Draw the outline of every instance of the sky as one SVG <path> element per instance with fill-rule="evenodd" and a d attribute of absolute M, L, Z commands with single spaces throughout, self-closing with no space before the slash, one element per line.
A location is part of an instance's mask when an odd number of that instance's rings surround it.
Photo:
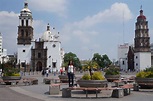
<path fill-rule="evenodd" d="M 61 47 L 64 49 L 65 53 L 71 52 L 76 54 L 79 59 L 82 60 L 87 59 L 91 59 L 94 53 L 98 53 L 102 55 L 106 54 L 112 60 L 117 60 L 118 54 L 118 45 L 126 43 L 129 43 L 130 45 L 134 44 L 135 28 L 135 24 L 137 16 L 139 16 L 139 12 L 141 8 L 141 5 L 148 22 L 150 39 L 150 43 L 153 43 L 153 14 L 152 12 L 153 8 L 152 3 L 153 5 L 153 0 L 26 0 L 28 3 L 28 7 L 32 12 L 33 19 L 34 37 L 36 39 L 40 38 L 46 30 L 48 22 L 52 28 L 54 27 L 59 33 L 60 31 Z M 21 10 L 23 9 L 25 0 L 0 0 L 0 31 L 2 35 L 3 39 L 3 48 L 7 49 L 7 54 L 13 54 L 17 52 L 17 33 L 19 22 L 19 15 Z"/>

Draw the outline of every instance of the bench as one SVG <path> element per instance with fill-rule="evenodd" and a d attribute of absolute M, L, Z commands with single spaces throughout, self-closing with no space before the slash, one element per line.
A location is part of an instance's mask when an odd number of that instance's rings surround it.
<path fill-rule="evenodd" d="M 3 82 L 7 85 L 17 85 L 17 83 L 21 80 L 3 80 Z"/>
<path fill-rule="evenodd" d="M 43 81 L 43 83 L 48 84 L 54 83 L 58 83 L 59 80 L 60 82 L 60 79 L 56 78 L 44 78 Z"/>
<path fill-rule="evenodd" d="M 75 87 L 63 88 L 62 91 L 62 97 L 67 97 L 65 98 L 70 97 L 71 97 L 71 91 L 74 90 L 81 90 L 85 91 L 86 95 L 86 99 L 88 96 L 88 91 L 95 91 L 96 97 L 97 99 L 98 95 L 98 91 L 105 90 L 113 90 L 111 97 L 115 98 L 119 98 L 123 97 L 127 95 L 130 95 L 131 89 L 132 87 L 133 89 L 133 84 L 125 84 L 125 85 L 117 87 L 109 87 L 97 88 L 93 88 L 79 87 Z"/>
<path fill-rule="evenodd" d="M 116 84 L 114 85 L 118 87 L 120 86 L 123 86 L 124 84 L 133 83 L 135 81 L 133 80 L 126 79 L 122 80 L 118 80 L 112 81 Z"/>
<path fill-rule="evenodd" d="M 135 87 L 132 85 L 134 84 L 126 84 L 122 86 L 119 87 L 122 88 L 124 92 L 124 96 L 129 95 L 130 95 L 131 91 L 131 88 Z"/>
<path fill-rule="evenodd" d="M 23 78 L 23 83 L 25 83 L 25 85 L 29 84 L 30 85 L 34 85 L 38 84 L 38 79 L 34 78 Z"/>
<path fill-rule="evenodd" d="M 113 82 L 120 79 L 118 78 L 107 78 L 107 81 L 109 82 Z"/>
<path fill-rule="evenodd" d="M 0 84 L 5 83 L 2 81 L 4 80 L 0 78 Z"/>
<path fill-rule="evenodd" d="M 79 87 L 70 87 L 68 88 L 63 88 L 62 91 L 62 97 L 66 98 L 64 97 L 68 98 L 66 97 L 71 97 L 71 91 L 74 90 L 81 90 L 85 91 L 86 95 L 86 99 L 88 96 L 88 91 L 95 91 L 96 97 L 97 99 L 98 95 L 98 91 L 105 90 L 113 90 L 117 88 L 108 87 L 104 88 L 93 88 Z"/>
<path fill-rule="evenodd" d="M 116 87 L 122 86 L 126 83 L 121 80 L 114 80 L 113 83 L 115 83 L 115 87 Z"/>
<path fill-rule="evenodd" d="M 30 81 L 27 77 L 26 80 L 24 77 L 23 82 L 27 87 L 27 85 L 31 85 L 31 79 Z"/>

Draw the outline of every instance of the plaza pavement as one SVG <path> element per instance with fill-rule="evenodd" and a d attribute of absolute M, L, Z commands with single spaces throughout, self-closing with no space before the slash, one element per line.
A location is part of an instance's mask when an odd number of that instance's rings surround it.
<path fill-rule="evenodd" d="M 34 77 L 38 79 L 38 85 L 22 86 L 17 86 L 11 87 L 3 85 L 0 85 L 0 101 L 73 101 L 71 100 L 76 101 L 95 101 L 153 101 L 153 90 L 151 89 L 145 91 L 145 90 L 137 92 L 132 90 L 131 95 L 125 96 L 122 98 L 109 98 L 105 97 L 101 98 L 90 98 L 80 97 L 83 96 L 78 94 L 74 94 L 72 95 L 76 97 L 70 98 L 62 98 L 61 95 L 61 91 L 59 95 L 49 95 L 48 93 L 49 87 L 50 86 L 43 83 L 43 78 L 40 73 L 36 73 L 33 75 L 29 75 L 28 73 L 24 76 L 27 77 Z M 127 75 L 123 73 L 123 76 L 127 77 L 132 76 L 134 75 L 129 73 L 128 75 Z M 53 74 L 50 74 L 49 77 L 58 78 L 58 75 L 54 76 Z M 68 85 L 62 85 L 61 88 L 68 87 Z M 80 76 L 83 75 L 79 73 L 75 75 L 78 76 Z M 107 92 L 101 92 L 104 94 Z M 84 97 L 86 95 L 84 94 L 83 94 Z"/>

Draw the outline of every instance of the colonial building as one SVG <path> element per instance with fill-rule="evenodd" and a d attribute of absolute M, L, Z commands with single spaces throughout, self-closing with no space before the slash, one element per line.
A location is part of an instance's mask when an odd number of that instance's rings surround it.
<path fill-rule="evenodd" d="M 151 56 L 150 41 L 148 25 L 148 21 L 146 21 L 146 17 L 143 15 L 143 11 L 141 8 L 140 13 L 140 14 L 137 18 L 137 22 L 135 24 L 135 31 L 134 46 L 129 46 L 128 51 L 128 53 L 126 59 L 124 61 L 127 59 L 127 64 L 125 63 L 124 62 L 125 66 L 122 66 L 124 65 L 120 63 L 121 70 L 123 68 L 125 70 L 144 70 L 146 68 L 151 67 Z M 123 54 L 127 53 L 125 52 L 125 51 L 121 53 Z M 124 67 L 128 66 L 127 67 L 127 68 Z M 126 47 L 125 49 L 127 49 Z"/>
<path fill-rule="evenodd" d="M 146 17 L 143 14 L 143 10 L 140 10 L 140 14 L 137 18 L 137 22 L 135 24 L 135 31 L 134 46 L 135 44 L 134 51 L 135 51 L 134 56 L 134 63 L 135 69 L 142 70 L 148 67 L 151 67 L 151 56 L 150 41 L 149 32 L 148 25 L 148 21 L 146 21 Z"/>
<path fill-rule="evenodd" d="M 58 71 L 60 70 L 63 59 L 64 52 L 61 48 L 61 43 L 59 37 L 59 32 L 56 32 L 54 28 L 52 29 L 50 29 L 49 23 L 47 26 L 46 30 L 42 36 L 42 37 L 38 39 L 34 39 L 34 33 L 33 31 L 34 29 L 32 25 L 33 23 L 32 13 L 28 8 L 28 4 L 26 1 L 24 4 L 24 8 L 21 11 L 19 16 L 19 20 L 18 33 L 17 41 L 18 51 L 17 63 L 20 68 L 24 68 L 24 70 L 40 71 L 43 69 L 48 68 L 52 71 Z"/>

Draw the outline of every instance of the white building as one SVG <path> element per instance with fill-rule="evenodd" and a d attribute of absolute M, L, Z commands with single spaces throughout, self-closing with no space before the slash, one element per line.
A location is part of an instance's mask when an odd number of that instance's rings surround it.
<path fill-rule="evenodd" d="M 61 49 L 61 43 L 59 37 L 59 32 L 58 32 L 53 28 L 54 29 L 50 29 L 49 23 L 47 26 L 47 30 L 43 33 L 41 38 L 37 39 L 34 39 L 33 36 L 34 36 L 32 23 L 33 23 L 32 13 L 28 8 L 28 4 L 26 1 L 24 4 L 24 8 L 21 10 L 19 18 L 18 34 L 17 42 L 18 49 L 18 53 L 17 62 L 20 67 L 20 68 L 24 67 L 26 71 L 28 67 L 30 69 L 33 71 L 41 71 L 42 69 L 49 68 L 53 71 L 59 71 L 61 67 L 63 59 L 63 49 Z"/>
<path fill-rule="evenodd" d="M 2 36 L 0 32 L 0 58 L 2 55 Z"/>
<path fill-rule="evenodd" d="M 122 44 L 124 45 L 119 45 L 118 48 L 118 61 L 120 68 L 120 69 L 125 70 L 127 70 L 127 56 L 129 48 L 129 44 L 127 43 Z"/>
<path fill-rule="evenodd" d="M 146 21 L 146 17 L 143 14 L 143 10 L 140 10 L 140 14 L 137 18 L 137 22 L 135 24 L 135 40 L 134 38 L 135 45 L 134 52 L 135 50 L 134 57 L 134 63 L 135 69 L 142 70 L 144 70 L 146 68 L 151 67 L 151 56 L 150 41 L 149 32 L 148 25 L 148 21 Z"/>
<path fill-rule="evenodd" d="M 0 63 L 7 62 L 9 59 L 7 55 L 7 49 L 3 49 L 3 40 L 1 32 L 0 35 Z"/>

